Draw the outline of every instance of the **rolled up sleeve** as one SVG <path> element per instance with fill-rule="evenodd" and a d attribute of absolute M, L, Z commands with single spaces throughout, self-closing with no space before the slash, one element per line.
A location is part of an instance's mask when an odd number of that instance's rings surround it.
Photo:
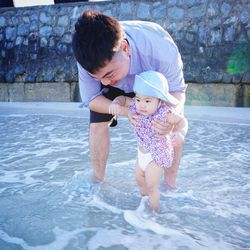
<path fill-rule="evenodd" d="M 98 96 L 101 95 L 102 95 L 103 91 L 101 88 L 101 86 L 100 82 L 95 80 L 91 77 L 89 75 L 85 69 L 78 63 L 77 62 L 78 72 L 79 84 L 80 94 L 82 102 L 83 107 L 89 107 L 89 103 Z"/>
<path fill-rule="evenodd" d="M 163 63 L 161 70 L 162 72 L 166 77 L 168 81 L 169 87 L 169 91 L 172 93 L 178 92 L 183 93 L 185 93 L 187 88 L 187 84 L 185 83 L 183 71 L 183 64 L 180 53 L 179 52 L 177 48 L 173 48 L 171 52 L 172 54 L 168 57 L 172 59 L 167 63 L 164 65 Z M 170 54 L 169 52 L 168 55 Z"/>
<path fill-rule="evenodd" d="M 185 93 L 188 85 L 185 83 L 183 71 L 183 63 L 181 57 L 179 53 L 177 53 L 176 57 L 173 57 L 174 60 L 173 61 L 170 65 L 168 69 L 168 77 L 167 77 L 169 85 L 169 91 L 172 93 L 176 92 Z"/>

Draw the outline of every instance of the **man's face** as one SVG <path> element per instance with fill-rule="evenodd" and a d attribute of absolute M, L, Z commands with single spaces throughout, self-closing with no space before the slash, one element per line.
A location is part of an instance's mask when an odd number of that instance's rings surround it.
<path fill-rule="evenodd" d="M 120 49 L 114 55 L 111 61 L 107 62 L 107 64 L 102 68 L 95 73 L 93 74 L 88 74 L 96 80 L 101 81 L 102 84 L 106 86 L 108 85 L 110 86 L 114 86 L 120 82 L 122 81 L 122 79 L 126 77 L 129 71 L 130 59 L 130 53 L 129 46 L 126 40 L 123 40 Z"/>

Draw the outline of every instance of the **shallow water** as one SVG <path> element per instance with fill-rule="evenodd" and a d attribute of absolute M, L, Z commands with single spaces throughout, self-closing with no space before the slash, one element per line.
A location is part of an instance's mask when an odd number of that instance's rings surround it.
<path fill-rule="evenodd" d="M 88 147 L 88 119 L 80 116 L 55 114 L 8 114 L 0 113 L 0 249 L 29 249 L 104 250 L 134 250 L 143 249 L 147 250 L 230 249 L 250 249 L 250 202 L 249 198 L 250 184 L 249 170 L 250 154 L 250 126 L 209 121 L 190 120 L 190 129 L 187 137 L 183 156 L 177 181 L 178 187 L 175 191 L 166 190 L 161 183 L 161 212 L 157 220 L 166 230 L 165 236 L 152 231 L 136 228 L 126 222 L 123 217 L 123 212 L 127 209 L 137 209 L 141 198 L 134 177 L 134 169 L 136 150 L 136 143 L 131 129 L 125 119 L 119 119 L 119 126 L 111 130 L 112 146 L 108 163 L 105 182 L 99 185 L 91 186 L 89 180 L 91 168 Z"/>

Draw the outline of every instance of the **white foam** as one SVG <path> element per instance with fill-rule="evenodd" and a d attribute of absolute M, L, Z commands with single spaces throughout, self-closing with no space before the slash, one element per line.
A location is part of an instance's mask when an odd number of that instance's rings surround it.
<path fill-rule="evenodd" d="M 94 195 L 92 201 L 91 200 L 90 205 L 97 207 L 100 209 L 103 209 L 108 210 L 115 214 L 121 214 L 123 211 L 120 209 L 114 206 L 108 204 L 101 200 L 98 196 Z"/>
<path fill-rule="evenodd" d="M 70 240 L 74 239 L 77 235 L 86 231 L 86 229 L 76 229 L 72 231 L 67 231 L 63 230 L 58 227 L 55 227 L 53 231 L 55 236 L 55 240 L 52 242 L 48 244 L 36 246 L 31 246 L 24 240 L 22 238 L 14 237 L 9 236 L 5 231 L 0 230 L 0 238 L 6 242 L 18 245 L 22 247 L 23 249 L 28 250 L 62 250 L 69 244 Z M 90 227 L 89 229 L 88 227 L 88 231 L 91 231 Z"/>
<path fill-rule="evenodd" d="M 2 188 L 0 188 L 0 193 L 1 195 L 4 191 L 5 193 L 5 190 L 9 189 L 6 187 Z"/>
<path fill-rule="evenodd" d="M 76 238 L 78 234 L 82 233 L 86 231 L 86 229 L 82 228 L 73 230 L 71 231 L 67 231 L 63 230 L 58 227 L 55 227 L 55 228 L 53 231 L 55 235 L 56 239 L 52 243 L 42 246 L 38 246 L 33 249 L 36 250 L 62 250 L 68 245 L 71 240 Z M 90 227 L 87 231 L 91 231 Z"/>
<path fill-rule="evenodd" d="M 22 238 L 14 237 L 9 236 L 7 233 L 1 230 L 0 231 L 0 236 L 1 240 L 5 241 L 6 242 L 18 245 L 22 247 L 23 249 L 30 250 L 34 249 L 33 247 L 31 248 Z"/>
<path fill-rule="evenodd" d="M 170 234 L 166 236 L 158 234 L 152 233 L 146 230 L 141 230 L 124 234 L 122 229 L 99 229 L 96 233 L 88 242 L 88 250 L 96 250 L 102 247 L 109 248 L 116 246 L 118 250 L 118 246 L 121 246 L 130 250 L 146 249 L 147 250 L 164 250 L 168 249 L 175 250 L 179 250 L 180 248 L 190 250 L 205 250 L 209 249 L 218 250 L 234 250 L 230 245 L 223 242 L 220 239 L 216 241 L 210 238 L 210 237 L 199 232 L 192 232 L 192 234 L 187 232 L 178 232 L 178 235 L 174 234 L 175 235 Z"/>
<path fill-rule="evenodd" d="M 194 200 L 198 200 L 196 199 L 198 198 L 194 197 L 193 190 L 189 190 L 185 192 L 180 192 L 177 190 L 178 191 L 172 190 L 169 190 L 165 191 L 161 191 L 161 195 L 164 197 L 179 198 L 188 198 Z"/>
<path fill-rule="evenodd" d="M 158 234 L 165 235 L 173 235 L 177 234 L 178 236 L 178 232 L 174 230 L 168 229 L 161 225 L 149 219 L 145 219 L 137 214 L 136 211 L 130 210 L 126 210 L 124 213 L 124 218 L 127 222 L 133 226 L 146 230 L 150 230 Z"/>
<path fill-rule="evenodd" d="M 250 234 L 249 230 L 246 229 L 246 230 L 237 225 L 234 225 L 234 227 L 237 233 L 245 236 L 249 238 L 250 238 Z"/>
<path fill-rule="evenodd" d="M 28 185 L 32 184 L 37 183 L 42 181 L 40 180 L 35 179 L 31 176 L 40 172 L 39 170 L 27 171 L 6 171 L 5 169 L 5 171 L 1 173 L 0 178 L 0 182 L 5 183 L 21 183 L 27 185 Z"/>
<path fill-rule="evenodd" d="M 135 163 L 136 160 L 134 159 L 130 159 L 132 160 L 120 161 L 113 164 L 115 167 L 116 168 L 120 167 L 124 167 L 125 165 L 125 167 L 132 166 L 134 169 Z M 109 165 L 111 165 L 110 163 Z"/>
<path fill-rule="evenodd" d="M 125 210 L 124 213 L 124 218 L 127 222 L 133 226 L 144 229 L 145 230 L 147 229 L 152 231 L 158 234 L 167 235 L 171 234 L 172 235 L 180 235 L 177 231 L 169 229 L 160 224 L 155 221 L 154 222 L 155 217 L 152 217 L 152 213 L 149 217 L 148 214 L 149 215 L 147 211 L 148 201 L 148 197 L 144 196 L 146 197 L 142 197 L 139 207 L 135 210 Z M 145 214 L 147 218 L 145 218 Z"/>
<path fill-rule="evenodd" d="M 52 161 L 45 163 L 44 168 L 47 168 L 48 169 L 48 173 L 50 173 L 56 170 L 60 165 L 59 161 L 60 163 L 60 161 L 66 159 L 64 158 L 60 158 L 56 159 Z"/>
<path fill-rule="evenodd" d="M 14 114 L 7 114 L 9 115 L 4 114 L 0 114 L 1 117 L 23 117 L 21 118 L 25 117 L 23 118 L 28 117 L 28 114 L 18 114 L 12 113 Z"/>

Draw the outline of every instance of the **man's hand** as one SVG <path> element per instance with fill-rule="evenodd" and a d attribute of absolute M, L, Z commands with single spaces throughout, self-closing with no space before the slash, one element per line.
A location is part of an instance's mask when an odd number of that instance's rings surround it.
<path fill-rule="evenodd" d="M 177 131 L 173 132 L 171 135 L 171 139 L 173 147 L 177 147 L 183 144 L 184 142 L 184 136 L 181 132 Z"/>
<path fill-rule="evenodd" d="M 171 132 L 174 126 L 172 124 L 158 120 L 154 120 L 153 122 L 152 120 L 152 128 L 156 133 L 157 135 L 161 136 L 165 136 Z"/>
<path fill-rule="evenodd" d="M 122 108 L 120 104 L 113 102 L 112 102 L 109 107 L 109 114 L 115 115 L 116 116 L 121 114 L 122 110 Z"/>

